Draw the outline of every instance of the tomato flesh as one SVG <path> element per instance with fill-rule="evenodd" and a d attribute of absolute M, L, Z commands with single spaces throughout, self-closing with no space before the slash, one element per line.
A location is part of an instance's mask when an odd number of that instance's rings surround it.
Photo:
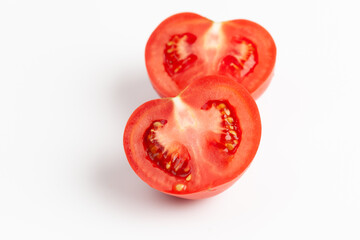
<path fill-rule="evenodd" d="M 259 144 L 261 127 L 259 114 L 255 102 L 246 90 L 240 84 L 229 81 L 228 77 L 216 76 L 209 76 L 194 81 L 178 96 L 174 98 L 159 99 L 148 102 L 139 107 L 131 116 L 126 126 L 124 136 L 124 148 L 130 164 L 136 173 L 147 183 L 152 187 L 162 192 L 179 197 L 193 199 L 208 197 L 219 193 L 229 187 L 246 169 L 254 157 Z"/>
<path fill-rule="evenodd" d="M 154 87 L 161 97 L 175 97 L 188 85 L 196 79 L 208 75 L 224 75 L 242 84 L 252 95 L 255 98 L 259 97 L 266 88 L 271 80 L 276 57 L 276 46 L 270 34 L 261 26 L 253 22 L 245 20 L 235 20 L 223 22 L 214 22 L 197 14 L 189 13 L 181 13 L 170 17 L 162 22 L 155 30 L 150 37 L 147 44 L 145 52 L 146 64 L 149 76 Z"/>

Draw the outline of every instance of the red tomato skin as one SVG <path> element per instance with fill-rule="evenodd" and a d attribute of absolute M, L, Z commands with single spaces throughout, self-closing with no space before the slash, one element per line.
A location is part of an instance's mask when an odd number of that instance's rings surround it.
<path fill-rule="evenodd" d="M 186 31 L 184 25 L 188 25 L 192 24 L 197 27 L 191 27 L 192 33 L 200 37 L 215 23 L 211 20 L 197 14 L 187 12 L 173 15 L 163 21 L 154 31 L 151 35 L 147 43 L 145 51 L 145 60 L 148 73 L 150 79 L 153 87 L 161 97 L 175 97 L 182 91 L 184 86 L 177 86 L 172 78 L 165 72 L 163 64 L 163 47 L 172 34 L 175 34 L 176 29 L 179 28 L 178 32 Z M 276 46 L 272 37 L 265 28 L 254 22 L 247 20 L 239 19 L 222 22 L 222 28 L 225 36 L 231 36 L 236 30 L 254 42 L 259 50 L 259 60 L 253 71 L 242 79 L 238 79 L 232 76 L 226 75 L 244 85 L 251 94 L 254 99 L 258 99 L 262 95 L 269 85 L 272 79 L 276 57 Z M 216 68 L 209 66 L 215 64 L 220 59 L 215 59 L 216 62 L 206 63 L 201 64 L 191 69 L 189 74 L 184 73 L 177 78 L 189 82 L 207 75 L 216 75 L 220 74 Z M 199 50 L 197 52 L 207 52 Z"/>
<path fill-rule="evenodd" d="M 245 88 L 239 84 L 223 76 L 208 76 L 195 81 L 180 95 L 185 102 L 199 106 L 208 98 L 212 99 L 215 96 L 219 98 L 224 95 L 219 93 L 219 88 L 229 96 L 239 94 L 239 103 L 243 104 L 242 110 L 246 113 L 237 113 L 251 123 L 242 122 L 242 126 L 252 126 L 250 142 L 244 142 L 244 147 L 242 151 L 246 150 L 243 157 L 243 162 L 231 176 L 225 176 L 217 182 L 220 182 L 210 187 L 205 187 L 198 191 L 187 193 L 179 193 L 170 188 L 165 188 L 157 178 L 161 175 L 165 175 L 160 170 L 152 166 L 146 158 L 143 147 L 141 140 L 145 128 L 152 119 L 166 119 L 173 111 L 172 102 L 171 98 L 153 100 L 145 103 L 135 110 L 130 117 L 126 125 L 123 138 L 123 144 L 128 161 L 133 170 L 142 180 L 153 188 L 163 193 L 177 197 L 188 199 L 201 199 L 211 197 L 220 193 L 227 189 L 237 181 L 248 167 L 255 156 L 260 141 L 261 133 L 261 125 L 259 113 L 255 102 Z M 200 93 L 208 93 L 212 96 L 200 96 Z M 237 100 L 236 96 L 233 100 Z"/>
<path fill-rule="evenodd" d="M 266 91 L 270 84 L 273 78 L 274 74 L 274 70 L 272 70 L 272 71 L 269 76 L 270 77 L 267 77 L 265 81 L 260 85 L 252 92 L 251 91 L 251 95 L 255 100 L 259 99 L 260 96 Z"/>

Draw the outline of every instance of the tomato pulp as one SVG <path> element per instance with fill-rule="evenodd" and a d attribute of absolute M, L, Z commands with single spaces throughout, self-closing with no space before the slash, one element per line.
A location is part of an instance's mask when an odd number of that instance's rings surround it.
<path fill-rule="evenodd" d="M 154 31 L 147 42 L 145 53 L 146 67 L 153 86 L 160 96 L 167 97 L 175 97 L 188 85 L 195 79 L 208 75 L 224 75 L 242 84 L 251 94 L 256 99 L 265 91 L 271 80 L 276 58 L 276 46 L 270 34 L 261 26 L 253 22 L 246 20 L 234 20 L 222 22 L 215 22 L 194 13 L 181 13 L 172 16 L 163 21 Z"/>
<path fill-rule="evenodd" d="M 237 180 L 249 165 L 256 153 L 260 141 L 261 131 L 260 117 L 255 101 L 243 86 L 230 80 L 224 76 L 208 76 L 191 82 L 189 86 L 176 97 L 153 100 L 145 103 L 135 110 L 129 119 L 125 128 L 123 141 L 126 155 L 131 166 L 138 176 L 152 187 L 164 193 L 184 198 L 195 199 L 213 196 L 225 190 Z"/>

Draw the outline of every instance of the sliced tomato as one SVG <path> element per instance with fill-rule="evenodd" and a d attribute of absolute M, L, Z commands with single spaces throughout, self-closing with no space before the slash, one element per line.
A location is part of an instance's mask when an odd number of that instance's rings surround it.
<path fill-rule="evenodd" d="M 163 21 L 155 30 L 150 37 L 146 45 L 145 56 L 147 70 L 154 88 L 160 96 L 167 97 L 175 97 L 193 80 L 203 76 L 215 74 L 225 75 L 234 80 L 242 84 L 251 94 L 255 98 L 259 97 L 265 90 L 269 84 L 271 79 L 275 63 L 276 53 L 276 46 L 270 34 L 261 26 L 253 22 L 246 20 L 235 20 L 223 22 L 215 22 L 194 13 L 181 13 L 172 16 Z"/>
<path fill-rule="evenodd" d="M 127 158 L 132 168 L 140 178 L 152 187 L 162 192 L 183 198 L 194 199 L 209 197 L 224 191 L 240 177 L 254 157 L 260 141 L 261 129 L 260 116 L 255 102 L 246 89 L 241 85 L 224 76 L 209 76 L 193 81 L 178 97 L 158 99 L 147 102 L 136 109 L 129 119 L 125 129 L 123 142 Z"/>

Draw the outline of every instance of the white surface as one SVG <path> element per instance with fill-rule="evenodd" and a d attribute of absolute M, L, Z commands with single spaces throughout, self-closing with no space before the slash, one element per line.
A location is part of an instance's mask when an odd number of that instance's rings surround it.
<path fill-rule="evenodd" d="M 360 126 L 359 26 L 360 19 L 356 1 L 293 1 L 287 1 L 168 1 L 20 1 L 1 0 L 0 6 L 0 239 L 194 239 L 323 239 L 360 239 L 360 211 Z M 144 50 L 147 39 L 156 26 L 168 16 L 181 11 L 192 11 L 217 21 L 241 18 L 253 20 L 267 28 L 276 41 L 278 52 L 275 77 L 268 90 L 258 102 L 263 124 L 263 134 L 259 151 L 248 171 L 232 188 L 217 197 L 200 201 L 184 201 L 165 196 L 148 187 L 133 172 L 127 163 L 122 145 L 123 128 L 132 111 L 143 102 L 157 97 L 148 80 L 144 60 Z"/>

